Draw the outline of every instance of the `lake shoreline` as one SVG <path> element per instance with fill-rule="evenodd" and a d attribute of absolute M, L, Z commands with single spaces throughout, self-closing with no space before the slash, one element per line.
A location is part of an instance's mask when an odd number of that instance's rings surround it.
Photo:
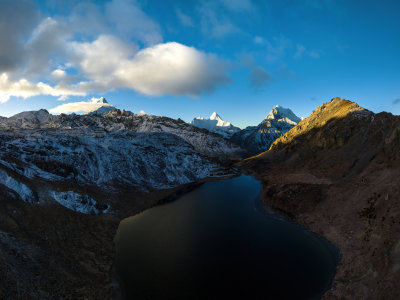
<path fill-rule="evenodd" d="M 318 247 L 322 247 L 322 245 L 324 245 L 323 247 L 326 248 L 329 253 L 329 255 L 334 263 L 335 269 L 336 271 L 338 259 L 339 253 L 338 253 L 336 248 L 330 242 L 318 235 L 295 223 L 280 216 L 276 218 L 276 214 L 274 214 L 275 216 L 273 219 L 279 219 L 279 221 L 284 221 L 284 223 L 289 225 L 290 227 L 294 226 L 298 232 L 300 232 L 304 233 L 308 235 L 314 239 L 319 241 L 320 246 L 315 246 Z M 181 192 L 176 193 L 170 197 L 166 197 L 167 201 L 164 199 L 159 202 L 161 203 L 156 204 L 154 207 L 165 204 L 166 203 L 170 203 L 184 195 L 192 191 L 200 186 L 201 186 L 206 182 L 203 182 L 199 184 L 195 184 L 195 185 L 188 188 L 186 187 L 180 191 Z M 256 202 L 256 203 L 260 204 L 258 205 L 262 210 L 262 214 L 271 217 L 271 214 L 265 210 L 265 206 L 263 205 L 262 205 L 260 197 L 257 197 Z M 326 286 L 326 287 L 322 286 L 323 292 L 320 293 L 324 293 L 331 288 L 333 279 L 335 275 L 335 272 L 332 273 L 332 278 L 327 281 Z M 147 211 L 146 215 L 141 217 L 140 218 L 135 220 L 142 220 L 155 213 L 155 211 L 151 212 Z M 176 208 L 172 208 L 176 206 L 180 207 L 187 204 L 179 203 L 181 204 L 174 204 L 176 205 L 168 209 L 173 209 L 174 213 L 176 210 Z M 136 216 L 132 216 L 132 217 L 131 221 L 129 221 L 125 222 L 124 226 L 130 222 L 134 221 Z M 318 295 L 312 297 L 314 298 L 312 299 L 317 298 L 319 299 L 322 295 L 323 294 L 316 294 Z M 205 190 L 203 188 L 203 192 L 199 192 L 202 196 Z M 185 199 L 186 203 L 190 199 Z M 207 201 L 206 203 L 200 205 L 202 206 L 206 205 Z M 250 207 L 254 206 L 252 205 L 254 204 L 250 203 Z M 140 228 L 147 228 L 142 226 L 141 224 Z M 137 270 L 137 265 L 135 268 L 135 273 Z M 262 245 L 262 240 L 259 240 Z M 140 247 L 141 246 L 143 242 L 140 243 Z M 245 204 L 248 201 L 244 201 Z M 160 212 L 160 209 L 156 210 Z M 157 221 L 160 218 L 156 218 Z M 133 238 L 136 240 L 139 238 Z M 260 212 L 257 208 L 256 211 L 257 209 L 259 213 Z M 166 208 L 162 208 L 163 210 Z M 200 224 L 198 223 L 196 222 L 196 224 Z M 125 233 L 126 229 L 124 229 Z M 135 247 L 137 247 L 137 243 Z M 265 280 L 267 280 L 267 276 Z M 124 289 L 122 286 L 120 287 Z M 120 236 L 119 241 L 121 238 Z M 262 280 L 262 277 L 258 277 L 261 278 Z M 232 178 L 232 176 L 229 177 Z M 244 223 L 243 226 L 245 226 Z M 163 236 L 162 233 L 161 236 Z M 129 253 L 131 253 L 130 250 Z M 233 176 L 236 177 L 238 176 Z M 214 181 L 216 180 L 211 180 Z M 208 198 L 203 198 L 206 199 Z M 241 226 L 240 224 L 239 227 Z M 124 265 L 125 267 L 125 262 Z M 312 278 L 311 276 L 310 279 Z"/>
<path fill-rule="evenodd" d="M 334 274 L 331 279 L 330 284 L 326 287 L 325 291 L 312 299 L 322 299 L 325 294 L 330 291 L 333 287 L 333 283 L 335 279 L 339 265 L 341 260 L 342 254 L 339 248 L 325 237 L 296 222 L 291 219 L 289 215 L 284 213 L 282 210 L 276 209 L 271 208 L 267 203 L 262 201 L 260 193 L 260 200 L 254 205 L 258 206 L 255 208 L 261 212 L 259 213 L 264 213 L 272 217 L 282 221 L 287 222 L 299 227 L 307 233 L 312 235 L 318 239 L 325 244 L 325 245 L 329 250 L 331 254 L 335 261 L 336 269 Z"/>

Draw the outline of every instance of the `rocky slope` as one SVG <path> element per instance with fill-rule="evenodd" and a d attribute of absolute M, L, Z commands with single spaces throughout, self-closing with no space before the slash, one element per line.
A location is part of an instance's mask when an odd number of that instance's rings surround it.
<path fill-rule="evenodd" d="M 335 98 L 330 102 L 319 106 L 312 114 L 274 142 L 268 151 L 239 163 L 243 167 L 263 182 L 262 198 L 265 203 L 280 212 L 285 214 L 295 221 L 324 236 L 339 247 L 342 255 L 332 290 L 325 295 L 323 299 L 398 299 L 400 295 L 399 281 L 400 277 L 400 205 L 398 200 L 400 196 L 400 117 L 385 113 L 375 114 L 346 99 Z"/>
<path fill-rule="evenodd" d="M 271 144 L 284 133 L 288 131 L 297 124 L 300 120 L 291 110 L 282 107 L 278 105 L 276 105 L 258 126 L 250 126 L 241 131 L 236 133 L 231 137 L 231 141 L 246 149 L 250 154 L 254 155 L 264 151 L 268 150 Z"/>
<path fill-rule="evenodd" d="M 0 185 L 11 197 L 18 198 L 25 202 L 43 204 L 56 202 L 71 209 L 85 213 L 100 213 L 113 209 L 112 200 L 125 189 L 132 188 L 138 190 L 168 189 L 213 175 L 213 171 L 221 167 L 221 161 L 239 158 L 244 151 L 219 136 L 191 126 L 183 122 L 167 118 L 147 115 L 138 115 L 114 109 L 103 114 L 54 116 L 43 110 L 32 112 L 25 112 L 0 121 Z M 218 160 L 214 157 L 223 157 Z"/>
<path fill-rule="evenodd" d="M 196 127 L 206 129 L 211 132 L 213 132 L 219 134 L 225 138 L 229 139 L 232 135 L 241 131 L 240 128 L 234 126 L 229 122 L 223 121 L 221 117 L 215 112 L 209 117 L 211 118 L 207 119 L 202 117 L 197 117 L 193 119 L 190 123 L 192 125 Z"/>
<path fill-rule="evenodd" d="M 189 125 L 182 121 L 147 115 L 138 115 L 106 107 L 106 111 L 97 111 L 84 115 L 66 115 L 54 116 L 44 110 L 21 113 L 9 118 L 0 118 L 0 299 L 117 299 L 118 295 L 115 281 L 111 277 L 114 258 L 113 239 L 120 220 L 173 197 L 182 189 L 189 189 L 193 184 L 213 176 L 222 176 L 221 167 L 243 155 L 243 150 L 216 134 Z"/>

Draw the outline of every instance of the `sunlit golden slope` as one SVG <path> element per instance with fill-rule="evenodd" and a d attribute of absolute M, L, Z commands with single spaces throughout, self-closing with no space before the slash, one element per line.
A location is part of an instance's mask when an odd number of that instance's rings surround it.
<path fill-rule="evenodd" d="M 342 257 L 334 283 L 333 290 L 325 294 L 325 299 L 400 299 L 400 293 L 400 206 L 400 117 L 385 112 L 376 114 L 364 109 L 353 102 L 339 98 L 334 98 L 329 102 L 321 105 L 311 115 L 278 139 L 271 145 L 270 150 L 240 162 L 239 166 L 251 173 L 263 183 L 262 201 L 274 209 L 312 230 L 326 237 L 340 248 Z"/>

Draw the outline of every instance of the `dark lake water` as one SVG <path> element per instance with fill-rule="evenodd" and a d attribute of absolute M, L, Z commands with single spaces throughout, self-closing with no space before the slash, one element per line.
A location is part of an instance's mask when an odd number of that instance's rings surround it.
<path fill-rule="evenodd" d="M 116 270 L 127 299 L 296 299 L 319 299 L 324 291 L 330 288 L 339 255 L 334 247 L 325 240 L 305 230 L 299 226 L 267 213 L 260 205 L 261 184 L 252 177 L 244 175 L 233 179 L 207 183 L 173 202 L 155 207 L 122 221 L 120 225 L 115 239 L 117 248 Z"/>

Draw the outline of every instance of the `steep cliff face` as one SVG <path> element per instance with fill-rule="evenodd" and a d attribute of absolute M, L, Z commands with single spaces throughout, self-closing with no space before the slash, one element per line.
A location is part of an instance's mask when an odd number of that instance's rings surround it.
<path fill-rule="evenodd" d="M 375 114 L 350 101 L 334 97 L 331 102 L 323 104 L 316 109 L 311 116 L 305 119 L 274 142 L 269 150 L 249 159 L 242 161 L 240 165 L 251 172 L 263 182 L 263 201 L 276 210 L 287 215 L 295 221 L 326 237 L 340 248 L 342 257 L 332 290 L 325 295 L 325 299 L 395 299 L 400 297 L 400 291 L 398 284 L 400 277 L 400 181 L 400 118 L 387 113 Z"/>

